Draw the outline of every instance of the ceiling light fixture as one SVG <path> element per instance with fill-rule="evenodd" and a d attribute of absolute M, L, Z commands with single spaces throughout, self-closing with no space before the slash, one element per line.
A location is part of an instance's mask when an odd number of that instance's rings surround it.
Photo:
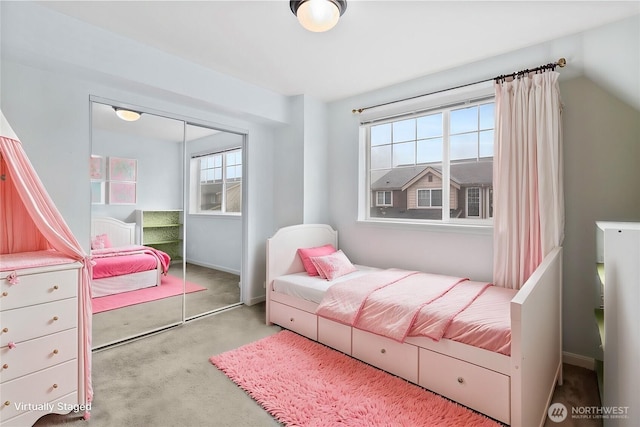
<path fill-rule="evenodd" d="M 328 31 L 336 25 L 339 19 L 344 13 L 347 7 L 347 0 L 290 0 L 290 6 L 291 10 L 297 17 L 301 25 L 306 29 L 313 32 L 321 32 Z"/>
<path fill-rule="evenodd" d="M 131 121 L 136 121 L 141 117 L 141 113 L 135 111 L 117 107 L 113 107 L 117 116 L 121 119 L 123 120 L 133 122 Z"/>

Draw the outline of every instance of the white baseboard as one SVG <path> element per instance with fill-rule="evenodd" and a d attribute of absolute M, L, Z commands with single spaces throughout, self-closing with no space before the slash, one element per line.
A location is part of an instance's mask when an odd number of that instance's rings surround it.
<path fill-rule="evenodd" d="M 565 363 L 580 367 L 587 368 L 585 369 L 595 370 L 595 360 L 592 358 L 572 353 L 567 352 L 563 352 L 563 363 Z"/>
<path fill-rule="evenodd" d="M 192 264 L 207 268 L 213 269 L 229 273 L 231 274 L 240 275 L 240 271 L 233 270 L 226 267 L 216 265 L 208 263 L 187 259 L 186 262 Z"/>

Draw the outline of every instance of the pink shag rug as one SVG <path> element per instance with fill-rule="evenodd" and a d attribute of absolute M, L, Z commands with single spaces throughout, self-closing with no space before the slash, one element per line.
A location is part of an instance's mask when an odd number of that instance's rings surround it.
<path fill-rule="evenodd" d="M 387 373 L 330 348 L 289 331 L 285 330 L 271 336 L 210 358 L 210 362 L 222 371 L 281 423 L 290 426 L 416 426 L 474 427 L 498 426 L 502 424 L 393 375 Z"/>
<path fill-rule="evenodd" d="M 133 305 L 157 300 L 179 295 L 183 293 L 183 284 L 182 279 L 172 275 L 162 276 L 160 286 L 155 286 L 96 298 L 92 298 L 92 310 L 93 314 Z M 185 282 L 185 293 L 192 293 L 208 289 L 201 286 L 190 282 Z"/>

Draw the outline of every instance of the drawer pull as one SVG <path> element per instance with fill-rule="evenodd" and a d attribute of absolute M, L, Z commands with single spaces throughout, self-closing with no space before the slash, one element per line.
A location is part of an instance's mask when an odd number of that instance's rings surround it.
<path fill-rule="evenodd" d="M 52 387 L 55 389 L 58 388 L 58 384 L 54 383 Z"/>
<path fill-rule="evenodd" d="M 4 406 L 10 406 L 11 402 L 10 404 L 10 401 L 5 401 L 4 404 Z"/>
<path fill-rule="evenodd" d="M 3 334 L 4 333 L 6 333 L 10 330 L 9 329 L 5 327 L 5 328 L 2 329 Z"/>
<path fill-rule="evenodd" d="M 8 343 L 8 348 L 11 349 L 15 348 L 16 346 L 16 344 L 15 343 L 11 341 L 11 342 Z"/>
<path fill-rule="evenodd" d="M 59 286 L 58 285 L 54 285 L 53 288 L 53 290 L 58 290 L 59 288 Z"/>
<path fill-rule="evenodd" d="M 57 316 L 55 316 L 51 319 L 54 321 L 60 320 L 59 319 L 59 317 Z"/>
<path fill-rule="evenodd" d="M 458 377 L 457 380 L 459 384 L 463 384 L 464 382 L 464 378 L 462 377 Z"/>
<path fill-rule="evenodd" d="M 7 293 L 6 291 L 2 293 L 3 298 L 4 297 L 8 296 L 8 291 Z"/>
<path fill-rule="evenodd" d="M 8 369 L 9 367 L 9 365 L 8 364 L 4 364 L 2 368 L 4 369 Z"/>
<path fill-rule="evenodd" d="M 52 353 L 54 354 L 58 354 L 59 352 L 59 350 L 58 349 L 54 349 Z"/>
<path fill-rule="evenodd" d="M 383 348 L 379 351 L 383 354 L 387 353 L 386 352 L 386 349 Z"/>
<path fill-rule="evenodd" d="M 292 318 L 294 317 L 290 318 L 290 322 L 294 322 L 294 318 Z"/>

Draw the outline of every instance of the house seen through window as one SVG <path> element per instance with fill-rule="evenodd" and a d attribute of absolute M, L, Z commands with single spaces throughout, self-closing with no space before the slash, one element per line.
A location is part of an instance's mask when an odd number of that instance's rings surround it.
<path fill-rule="evenodd" d="M 367 219 L 442 220 L 448 221 L 489 220 L 493 214 L 492 198 L 493 179 L 494 103 L 492 97 L 486 97 L 474 102 L 457 103 L 449 107 L 434 108 L 421 113 L 370 122 L 363 125 L 366 140 L 368 201 Z"/>

